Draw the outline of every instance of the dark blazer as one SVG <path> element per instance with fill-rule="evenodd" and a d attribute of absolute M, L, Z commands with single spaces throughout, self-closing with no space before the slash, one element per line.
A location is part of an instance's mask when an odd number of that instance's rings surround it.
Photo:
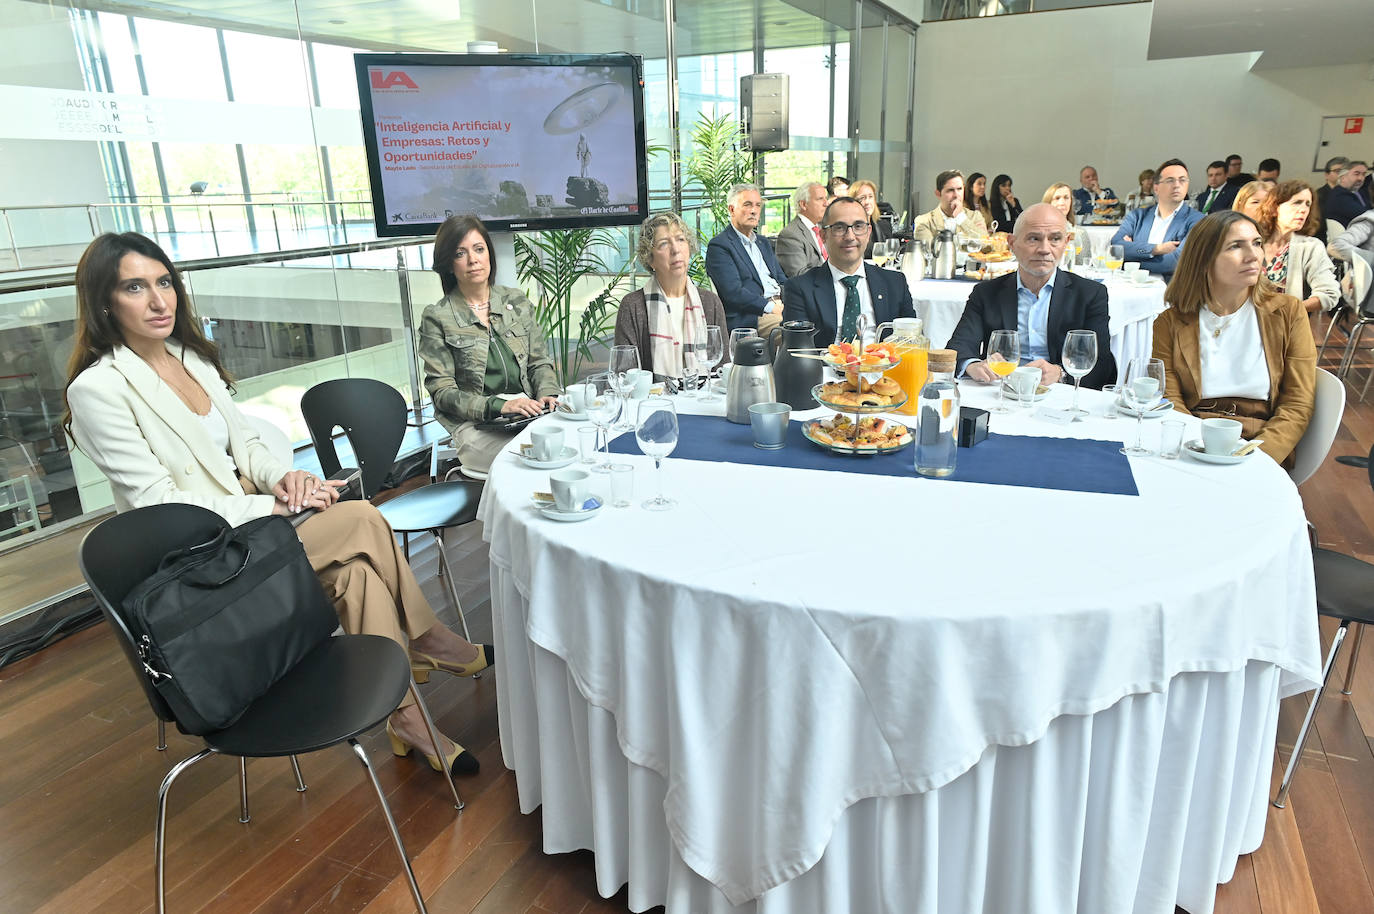
<path fill-rule="evenodd" d="M 1152 253 L 1153 247 L 1147 241 L 1158 207 L 1152 206 L 1129 212 L 1111 239 L 1111 244 L 1124 246 L 1125 260 L 1140 262 L 1143 270 L 1161 275 L 1166 281 L 1172 276 L 1182 249 L 1182 244 L 1191 228 L 1203 218 L 1199 210 L 1189 207 L 1185 201 L 1173 216 L 1162 242 L 1178 241 L 1181 245 L 1168 255 L 1156 256 Z M 1128 235 L 1134 240 L 1126 241 Z"/>
<path fill-rule="evenodd" d="M 794 277 L 824 262 L 813 233 L 802 220 L 801 216 L 796 216 L 778 235 L 776 241 L 776 253 L 781 266 L 788 277 Z"/>
<path fill-rule="evenodd" d="M 1203 214 L 1203 209 L 1211 192 L 1211 188 L 1205 188 L 1195 197 L 1195 208 L 1204 215 L 1232 208 L 1239 187 L 1224 183 L 1218 190 L 1218 195 L 1211 208 Z"/>
<path fill-rule="evenodd" d="M 1016 220 L 1024 210 L 1019 201 L 1014 205 L 1002 198 L 990 202 L 990 210 L 992 219 L 998 222 L 998 231 L 1012 233 Z M 987 228 L 992 231 L 990 221 Z"/>
<path fill-rule="evenodd" d="M 831 268 L 826 264 L 812 269 L 788 281 L 783 291 L 783 320 L 810 320 L 816 327 L 815 346 L 824 347 L 836 342 L 838 307 Z M 876 322 L 883 323 L 902 317 L 916 317 L 913 301 L 903 273 L 882 269 L 870 264 L 864 264 L 864 275 L 867 280 Z"/>
<path fill-rule="evenodd" d="M 1087 190 L 1081 186 L 1072 190 L 1077 214 L 1087 215 L 1093 213 L 1095 197 Z M 1105 199 L 1117 199 L 1116 194 L 1110 187 L 1099 186 L 1099 193 Z"/>
<path fill-rule="evenodd" d="M 736 230 L 730 225 L 709 241 L 706 254 L 707 272 L 724 307 L 729 331 L 741 327 L 757 328 L 758 321 L 768 301 L 763 294 L 763 286 Z M 787 279 L 769 241 L 756 232 L 755 237 L 764 262 L 775 281 L 781 286 Z"/>
<path fill-rule="evenodd" d="M 1347 227 L 1353 219 L 1370 208 L 1364 200 L 1354 191 L 1336 185 L 1328 194 L 1323 216 L 1336 221 Z"/>
<path fill-rule="evenodd" d="M 1061 270 L 1056 273 L 1048 314 L 1046 339 L 1050 363 L 1061 365 L 1063 343 L 1069 330 L 1084 329 L 1095 331 L 1098 339 L 1098 358 L 1095 367 L 1081 382 L 1084 387 L 1100 389 L 1103 385 L 1117 382 L 1117 369 L 1110 345 L 1108 292 L 1104 284 Z M 961 368 L 965 361 L 985 357 L 984 349 L 993 331 L 1018 329 L 1017 273 L 1012 273 L 974 285 L 962 315 L 946 347 L 957 351 L 957 363 Z"/>
<path fill-rule="evenodd" d="M 1240 188 L 1256 179 L 1253 174 L 1243 172 L 1227 178 L 1227 186 L 1233 187 L 1238 191 Z"/>

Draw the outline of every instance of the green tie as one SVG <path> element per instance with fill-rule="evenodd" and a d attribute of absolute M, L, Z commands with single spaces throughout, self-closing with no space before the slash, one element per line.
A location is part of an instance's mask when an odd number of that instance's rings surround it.
<path fill-rule="evenodd" d="M 857 326 L 860 313 L 860 300 L 857 288 L 860 276 L 856 275 L 851 275 L 840 278 L 846 289 L 844 308 L 838 340 L 846 341 L 853 340 L 857 335 Z"/>
<path fill-rule="evenodd" d="M 1210 194 L 1202 210 L 1204 214 L 1209 213 L 1218 193 L 1218 189 L 1211 189 Z"/>

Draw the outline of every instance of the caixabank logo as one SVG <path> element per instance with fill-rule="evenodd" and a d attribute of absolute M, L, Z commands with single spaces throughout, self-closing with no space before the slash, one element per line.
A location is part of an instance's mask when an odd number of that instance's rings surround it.
<path fill-rule="evenodd" d="M 411 76 L 404 71 L 395 70 L 391 71 L 386 71 L 378 69 L 370 69 L 369 74 L 372 91 L 418 91 L 418 86 Z"/>

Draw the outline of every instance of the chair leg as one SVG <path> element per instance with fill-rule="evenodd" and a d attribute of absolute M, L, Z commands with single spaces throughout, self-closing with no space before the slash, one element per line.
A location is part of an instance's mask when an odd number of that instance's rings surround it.
<path fill-rule="evenodd" d="M 1365 323 L 1361 320 L 1356 323 L 1349 336 L 1337 373 L 1338 377 L 1344 379 L 1351 369 L 1355 352 L 1364 329 Z"/>
<path fill-rule="evenodd" d="M 1276 808 L 1284 808 L 1288 792 L 1319 704 L 1334 666 L 1335 660 L 1347 632 L 1348 622 L 1343 620 L 1336 633 L 1324 665 L 1322 680 L 1315 692 L 1301 727 L 1277 794 L 1272 803 Z"/>
<path fill-rule="evenodd" d="M 1340 318 L 1343 313 L 1342 309 L 1339 308 L 1331 313 L 1331 318 L 1322 344 L 1319 348 L 1318 359 L 1319 364 L 1329 343 L 1330 338 L 1333 332 L 1336 328 Z"/>
<path fill-rule="evenodd" d="M 159 751 L 165 751 L 167 747 L 166 742 L 166 728 L 165 721 L 160 719 L 157 721 L 158 739 L 156 749 Z"/>
<path fill-rule="evenodd" d="M 291 754 L 290 759 L 297 784 L 296 792 L 301 793 L 306 792 L 307 787 L 303 779 L 302 773 L 298 761 L 297 756 Z"/>
<path fill-rule="evenodd" d="M 355 739 L 350 738 L 348 742 L 354 753 L 362 763 L 374 788 L 392 839 L 398 851 L 419 914 L 428 914 L 423 898 L 417 883 L 402 839 L 382 789 L 365 751 Z"/>
<path fill-rule="evenodd" d="M 1361 393 L 1360 402 L 1363 403 L 1367 394 L 1371 381 L 1374 381 L 1374 362 L 1370 366 L 1369 373 L 1367 376 L 1366 381 Z"/>
<path fill-rule="evenodd" d="M 438 753 L 438 748 L 441 744 L 439 734 L 427 706 L 411 673 L 410 691 L 422 715 L 433 746 L 436 750 L 436 755 L 442 759 L 442 753 Z M 465 805 L 459 795 L 452 777 L 452 772 L 446 767 L 444 767 L 443 774 L 449 786 L 455 801 L 455 807 L 458 811 L 462 811 Z"/>
<path fill-rule="evenodd" d="M 164 778 L 158 790 L 158 804 L 155 828 L 155 861 L 156 907 L 157 914 L 165 914 L 165 867 L 164 860 L 167 798 L 172 784 L 180 774 L 198 762 L 215 753 L 211 749 L 206 748 L 197 754 L 182 760 L 173 767 Z"/>
<path fill-rule="evenodd" d="M 401 534 L 402 538 L 402 545 L 403 553 L 408 563 L 410 559 L 410 547 L 409 534 L 404 532 Z"/>
<path fill-rule="evenodd" d="M 1355 623 L 1355 633 L 1347 668 L 1344 686 L 1341 691 L 1343 695 L 1351 695 L 1354 676 L 1360 654 L 1364 627 L 1362 623 Z"/>
<path fill-rule="evenodd" d="M 438 561 L 439 573 L 445 582 L 455 609 L 462 625 L 464 637 L 470 642 L 472 641 L 464 612 L 456 588 L 455 580 L 447 559 L 443 529 L 441 528 L 429 531 L 434 537 L 438 553 Z M 480 673 L 474 674 L 471 678 L 475 679 L 480 678 Z"/>
<path fill-rule="evenodd" d="M 246 774 L 246 759 L 243 757 L 239 757 L 239 778 L 241 809 L 240 822 L 245 824 L 249 822 L 251 818 L 249 813 L 247 781 Z"/>

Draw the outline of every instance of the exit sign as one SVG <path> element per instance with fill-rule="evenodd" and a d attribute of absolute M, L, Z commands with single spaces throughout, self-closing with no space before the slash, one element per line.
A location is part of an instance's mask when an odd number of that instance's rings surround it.
<path fill-rule="evenodd" d="M 1363 125 L 1363 117 L 1350 117 L 1345 119 L 1344 130 L 1342 131 L 1346 134 L 1357 134 L 1362 133 Z"/>

